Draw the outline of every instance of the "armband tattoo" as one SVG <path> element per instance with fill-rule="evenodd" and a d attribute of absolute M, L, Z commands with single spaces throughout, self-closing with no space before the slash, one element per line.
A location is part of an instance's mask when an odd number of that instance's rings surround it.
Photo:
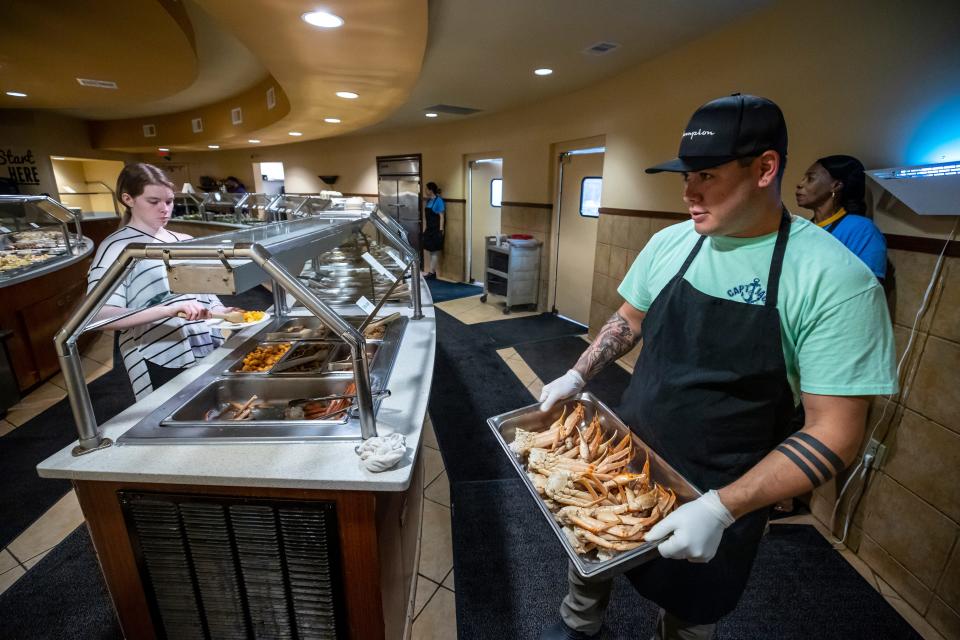
<path fill-rule="evenodd" d="M 633 332 L 627 320 L 621 316 L 619 312 L 615 312 L 607 322 L 603 325 L 596 338 L 579 359 L 574 368 L 585 380 L 589 380 L 610 363 L 629 352 L 640 340 L 640 335 Z"/>
<path fill-rule="evenodd" d="M 775 449 L 785 456 L 801 470 L 816 488 L 837 474 L 843 471 L 845 467 L 841 458 L 819 440 L 808 433 L 796 432 Z M 829 463 L 832 469 L 825 464 Z"/>

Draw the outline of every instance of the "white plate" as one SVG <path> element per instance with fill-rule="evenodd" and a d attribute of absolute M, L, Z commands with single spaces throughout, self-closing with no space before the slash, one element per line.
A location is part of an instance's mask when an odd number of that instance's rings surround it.
<path fill-rule="evenodd" d="M 236 330 L 263 323 L 271 319 L 272 315 L 268 312 L 264 312 L 265 314 L 262 319 L 254 321 L 241 323 L 231 323 L 221 319 L 212 319 L 207 321 L 208 324 L 217 326 L 218 328 L 223 329 Z"/>

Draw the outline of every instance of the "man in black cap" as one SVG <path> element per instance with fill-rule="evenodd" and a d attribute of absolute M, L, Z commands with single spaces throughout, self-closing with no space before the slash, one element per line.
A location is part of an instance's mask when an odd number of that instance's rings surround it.
<path fill-rule="evenodd" d="M 662 607 L 654 638 L 710 639 L 717 621 L 734 609 L 744 589 L 772 503 L 807 492 L 842 471 L 858 453 L 871 395 L 897 392 L 891 324 L 880 285 L 869 270 L 836 241 L 802 218 L 791 216 L 781 202 L 780 189 L 787 149 L 787 129 L 779 106 L 763 97 L 736 94 L 708 102 L 696 111 L 682 135 L 678 157 L 646 171 L 682 173 L 690 220 L 654 234 L 617 290 L 625 300 L 571 370 L 542 389 L 542 411 L 580 391 L 588 380 L 644 339 L 643 347 L 618 413 L 637 435 L 705 494 L 675 510 L 646 533 L 646 540 L 657 542 L 660 556 L 626 573 L 639 593 Z M 541 639 L 598 638 L 612 582 L 583 579 L 570 564 L 568 593 L 561 606 L 561 621 L 543 632 Z M 808 416 L 804 428 L 790 436 L 790 420 L 801 400 Z"/>

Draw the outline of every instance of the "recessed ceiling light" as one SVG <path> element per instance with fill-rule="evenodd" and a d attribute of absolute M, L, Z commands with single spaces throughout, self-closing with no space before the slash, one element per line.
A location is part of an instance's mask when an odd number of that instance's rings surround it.
<path fill-rule="evenodd" d="M 538 76 L 547 76 L 552 74 L 553 70 L 549 68 L 539 68 L 534 70 L 534 74 Z"/>
<path fill-rule="evenodd" d="M 65 157 L 55 156 L 51 156 L 51 159 L 61 161 L 66 160 L 66 158 Z"/>
<path fill-rule="evenodd" d="M 27 94 L 21 92 L 13 91 L 8 91 L 7 90 L 6 95 L 13 97 L 27 97 Z"/>
<path fill-rule="evenodd" d="M 356 99 L 360 96 L 356 93 L 348 91 L 336 91 L 336 96 L 346 99 Z"/>
<path fill-rule="evenodd" d="M 338 28 L 344 24 L 344 20 L 338 16 L 325 11 L 314 11 L 305 13 L 301 16 L 302 20 L 313 26 L 324 28 Z"/>
<path fill-rule="evenodd" d="M 328 118 L 324 118 L 324 122 L 333 124 L 337 124 L 341 122 L 340 118 L 329 117 Z"/>
<path fill-rule="evenodd" d="M 168 148 L 164 147 L 160 147 L 159 146 L 158 151 L 163 152 L 168 152 L 171 150 Z"/>
<path fill-rule="evenodd" d="M 258 139 L 248 139 L 248 143 L 257 144 L 259 144 L 261 141 Z"/>
<path fill-rule="evenodd" d="M 428 118 L 436 118 L 438 117 L 438 113 L 432 112 L 428 112 L 423 115 Z"/>
<path fill-rule="evenodd" d="M 220 147 L 220 146 L 215 144 L 212 144 L 208 145 L 209 150 L 210 149 L 219 149 Z"/>
<path fill-rule="evenodd" d="M 291 131 L 287 133 L 291 136 L 298 137 L 303 135 L 302 132 L 296 131 Z"/>

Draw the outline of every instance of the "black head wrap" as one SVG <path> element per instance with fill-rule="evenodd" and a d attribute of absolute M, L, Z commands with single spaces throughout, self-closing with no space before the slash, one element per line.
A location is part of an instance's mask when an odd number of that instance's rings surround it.
<path fill-rule="evenodd" d="M 841 191 L 837 195 L 837 202 L 849 213 L 866 215 L 865 190 L 865 176 L 863 164 L 856 158 L 846 155 L 832 155 L 816 160 L 835 180 L 839 180 L 843 185 Z"/>

